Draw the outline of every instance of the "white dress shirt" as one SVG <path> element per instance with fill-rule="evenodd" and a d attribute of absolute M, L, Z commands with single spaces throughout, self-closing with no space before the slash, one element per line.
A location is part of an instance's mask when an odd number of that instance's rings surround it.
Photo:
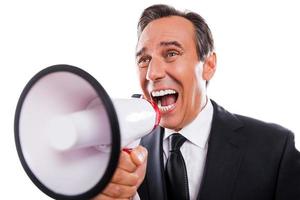
<path fill-rule="evenodd" d="M 211 129 L 212 120 L 213 114 L 213 107 L 211 102 L 208 98 L 208 102 L 202 110 L 192 122 L 185 127 L 179 131 L 170 130 L 165 128 L 164 141 L 163 140 L 164 162 L 165 166 L 169 154 L 168 150 L 170 145 L 169 140 L 169 136 L 174 133 L 179 133 L 183 135 L 187 140 L 182 146 L 180 150 L 185 161 L 187 171 L 189 187 L 190 200 L 196 200 L 201 184 L 204 169 L 206 158 L 208 146 L 208 140 Z M 138 195 L 135 195 L 134 200 L 138 200 L 140 199 Z"/>
<path fill-rule="evenodd" d="M 208 146 L 208 140 L 211 128 L 212 119 L 213 115 L 213 107 L 211 102 L 208 98 L 208 101 L 206 105 L 194 120 L 184 128 L 177 132 L 183 135 L 187 140 L 182 146 L 180 150 L 185 161 L 188 178 L 189 189 L 190 199 L 195 200 L 197 197 L 201 183 L 205 164 Z M 168 150 L 170 145 L 169 136 L 177 131 L 165 129 L 164 141 L 163 142 L 164 158 L 164 162 L 165 166 L 169 154 Z"/>

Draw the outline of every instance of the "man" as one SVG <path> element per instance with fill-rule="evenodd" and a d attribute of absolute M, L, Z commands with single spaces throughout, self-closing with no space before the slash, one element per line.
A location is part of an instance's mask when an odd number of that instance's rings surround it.
<path fill-rule="evenodd" d="M 244 200 L 300 200 L 300 159 L 299 152 L 295 149 L 293 134 L 282 127 L 242 116 L 230 113 L 208 98 L 206 92 L 208 82 L 213 76 L 216 69 L 216 58 L 212 36 L 209 28 L 203 19 L 196 13 L 183 13 L 165 5 L 154 5 L 144 10 L 138 25 L 139 34 L 136 57 L 140 83 L 143 93 L 143 97 L 157 103 L 162 116 L 160 125 L 164 128 L 154 130 L 152 134 L 142 138 L 141 145 L 130 153 L 122 152 L 120 157 L 119 166 L 111 182 L 103 192 L 94 199 L 131 199 L 134 195 L 134 199 L 176 199 L 225 200 L 229 199 Z M 177 149 L 171 149 L 178 144 Z M 181 138 L 176 142 L 174 138 Z"/>

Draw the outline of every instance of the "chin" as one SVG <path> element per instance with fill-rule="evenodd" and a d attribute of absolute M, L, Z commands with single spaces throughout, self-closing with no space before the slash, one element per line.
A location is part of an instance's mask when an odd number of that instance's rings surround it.
<path fill-rule="evenodd" d="M 160 126 L 162 126 L 162 127 L 174 130 L 179 130 L 182 128 L 179 128 L 179 124 L 176 119 L 167 119 L 161 118 Z"/>

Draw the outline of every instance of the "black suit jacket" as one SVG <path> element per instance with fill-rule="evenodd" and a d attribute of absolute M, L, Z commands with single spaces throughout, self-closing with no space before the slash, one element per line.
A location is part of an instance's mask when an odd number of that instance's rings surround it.
<path fill-rule="evenodd" d="M 198 200 L 300 200 L 300 154 L 295 148 L 293 134 L 288 130 L 275 124 L 266 123 L 258 120 L 230 113 L 212 101 L 214 110 L 212 125 L 208 146 L 208 150 L 204 173 L 202 181 L 202 185 L 199 189 Z M 142 200 L 167 200 L 164 178 L 163 153 L 162 144 L 164 128 L 157 128 L 150 134 L 141 139 L 141 144 L 148 149 L 148 163 L 146 176 L 138 191 L 139 195 Z"/>

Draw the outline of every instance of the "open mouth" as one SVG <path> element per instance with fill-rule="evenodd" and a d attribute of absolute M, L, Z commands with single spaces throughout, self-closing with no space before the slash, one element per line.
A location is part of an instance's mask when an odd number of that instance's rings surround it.
<path fill-rule="evenodd" d="M 154 101 L 158 106 L 160 111 L 163 112 L 167 112 L 175 108 L 175 106 L 178 96 L 178 92 L 172 89 L 167 89 L 163 90 L 153 91 L 151 93 L 152 98 Z"/>

